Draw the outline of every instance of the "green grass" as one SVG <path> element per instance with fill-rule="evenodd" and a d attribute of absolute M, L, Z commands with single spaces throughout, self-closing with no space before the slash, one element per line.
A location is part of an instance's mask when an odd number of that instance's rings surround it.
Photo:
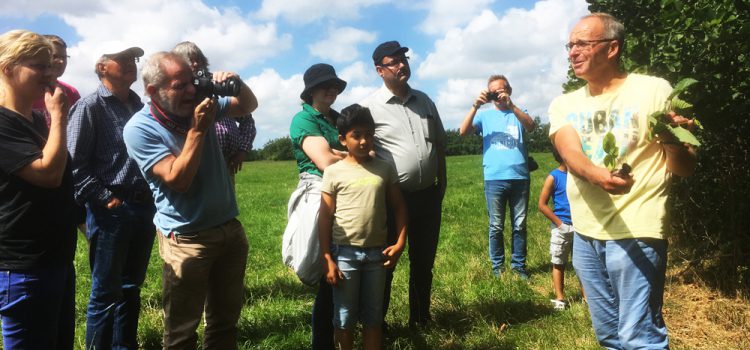
<path fill-rule="evenodd" d="M 525 282 L 508 273 L 499 278 L 493 278 L 487 255 L 487 217 L 484 199 L 480 156 L 448 157 L 449 185 L 444 204 L 441 237 L 434 272 L 432 307 L 435 326 L 419 334 L 412 333 L 406 325 L 408 319 L 407 254 L 402 257 L 394 279 L 391 308 L 387 320 L 393 331 L 384 340 L 388 349 L 598 349 L 585 305 L 581 301 L 579 288 L 571 267 L 566 275 L 566 293 L 572 301 L 570 310 L 554 313 L 549 302 L 553 295 L 548 259 L 549 223 L 536 208 L 539 190 L 546 174 L 557 165 L 549 154 L 534 154 L 541 168 L 532 173 L 528 225 L 528 263 L 531 279 Z M 237 178 L 238 200 L 241 214 L 240 219 L 248 233 L 250 248 L 245 284 L 246 301 L 239 323 L 240 347 L 246 349 L 308 349 L 310 333 L 309 321 L 315 290 L 302 285 L 281 262 L 281 237 L 285 226 L 287 201 L 297 182 L 296 168 L 293 162 L 260 162 L 246 163 Z M 160 260 L 156 246 L 153 250 L 147 280 L 142 291 L 143 305 L 139 327 L 139 345 L 146 349 L 160 348 L 162 329 Z M 76 260 L 78 276 L 77 291 L 77 348 L 84 348 L 85 312 L 90 284 L 86 239 L 80 238 Z M 509 235 L 506 227 L 506 243 Z"/>

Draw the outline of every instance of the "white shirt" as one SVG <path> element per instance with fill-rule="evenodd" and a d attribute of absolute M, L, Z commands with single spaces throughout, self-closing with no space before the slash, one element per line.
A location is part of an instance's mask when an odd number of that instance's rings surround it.
<path fill-rule="evenodd" d="M 359 103 L 363 106 L 369 108 L 376 124 L 374 146 L 377 157 L 393 164 L 397 171 L 401 188 L 406 191 L 414 191 L 426 188 L 436 183 L 438 168 L 438 157 L 436 147 L 445 147 L 446 141 L 446 135 L 435 104 L 427 95 L 417 90 L 409 89 L 405 104 L 384 85 L 379 89 Z"/>

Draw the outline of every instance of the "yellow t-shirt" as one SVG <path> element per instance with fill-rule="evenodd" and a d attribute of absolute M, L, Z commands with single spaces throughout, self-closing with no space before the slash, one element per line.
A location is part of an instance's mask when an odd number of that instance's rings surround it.
<path fill-rule="evenodd" d="M 665 79 L 630 73 L 623 84 L 615 91 L 591 97 L 587 86 L 556 98 L 549 106 L 550 138 L 565 125 L 571 125 L 579 135 L 584 153 L 595 165 L 602 166 L 605 154 L 602 145 L 603 138 L 609 130 L 614 134 L 621 159 L 630 165 L 635 183 L 630 192 L 624 195 L 611 195 L 600 188 L 569 172 L 566 191 L 569 199 L 573 224 L 578 233 L 600 240 L 613 240 L 629 238 L 656 238 L 663 239 L 668 227 L 666 205 L 671 174 L 666 169 L 666 156 L 661 146 L 654 141 L 647 140 L 648 126 L 647 117 L 655 111 L 661 110 L 672 89 Z"/>
<path fill-rule="evenodd" d="M 372 247 L 385 246 L 387 237 L 386 212 L 386 196 L 387 186 L 398 182 L 398 176 L 394 168 L 387 162 L 377 159 L 373 159 L 366 163 L 360 164 L 352 164 L 341 161 L 327 167 L 322 180 L 321 191 L 330 195 L 335 198 L 335 207 L 332 231 L 332 241 L 337 244 L 365 247 Z"/>

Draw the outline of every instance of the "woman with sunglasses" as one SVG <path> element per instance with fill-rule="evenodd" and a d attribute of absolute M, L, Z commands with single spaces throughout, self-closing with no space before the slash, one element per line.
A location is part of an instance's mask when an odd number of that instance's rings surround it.
<path fill-rule="evenodd" d="M 52 65 L 52 44 L 42 36 L 28 31 L 14 30 L 0 35 L 0 155 L 0 221 L 0 315 L 2 322 L 3 343 L 4 349 L 72 349 L 74 329 L 74 299 L 75 277 L 73 263 L 76 240 L 76 217 L 79 208 L 74 202 L 69 158 L 66 146 L 66 127 L 69 107 L 64 92 L 57 84 Z M 33 102 L 43 97 L 51 118 L 49 129 L 42 113 L 32 112 Z"/>

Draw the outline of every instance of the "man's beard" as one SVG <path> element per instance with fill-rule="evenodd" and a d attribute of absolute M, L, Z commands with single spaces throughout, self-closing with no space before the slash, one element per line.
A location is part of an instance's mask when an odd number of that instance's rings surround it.
<path fill-rule="evenodd" d="M 170 100 L 170 99 L 165 90 L 160 89 L 158 93 L 158 97 L 155 103 L 163 110 L 171 115 L 179 117 L 183 117 L 187 118 L 191 116 L 194 106 L 190 106 L 183 104 L 176 100 Z"/>

